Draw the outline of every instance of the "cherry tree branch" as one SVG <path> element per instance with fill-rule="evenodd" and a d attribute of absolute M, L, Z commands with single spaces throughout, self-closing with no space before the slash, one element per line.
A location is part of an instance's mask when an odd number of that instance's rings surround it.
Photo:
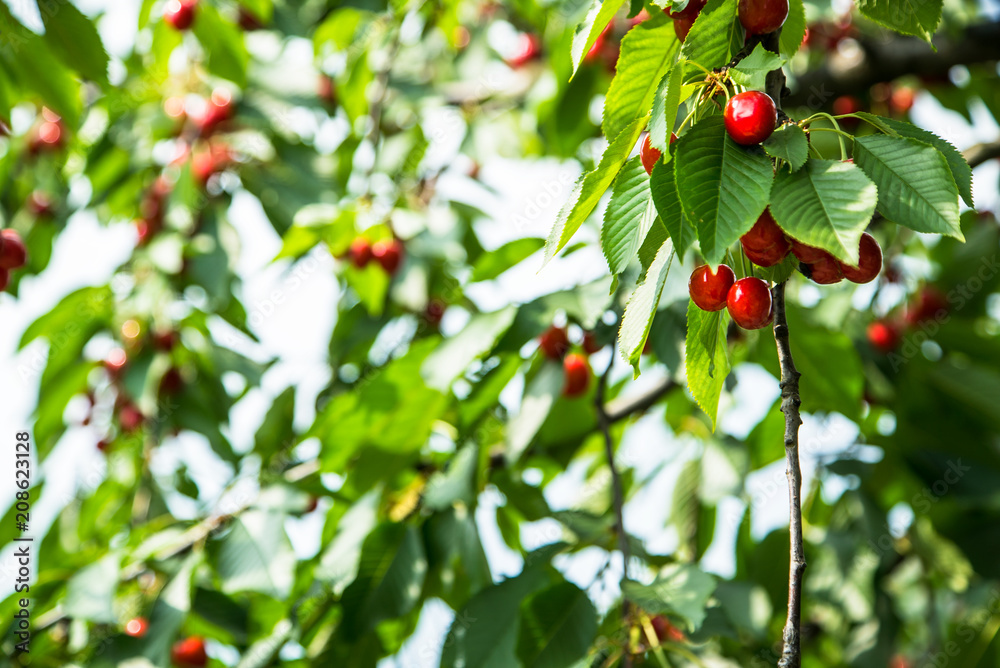
<path fill-rule="evenodd" d="M 610 430 L 613 422 L 605 406 L 605 394 L 609 376 L 614 364 L 615 357 L 613 352 L 607 367 L 598 380 L 595 401 L 599 428 L 603 436 L 606 456 L 612 479 L 613 504 L 615 515 L 616 531 L 623 560 L 623 578 L 628 580 L 628 564 L 630 555 L 627 536 L 625 532 L 623 515 L 624 497 L 621 477 L 614 460 L 614 445 Z M 627 600 L 624 607 L 627 613 Z"/>
<path fill-rule="evenodd" d="M 970 166 L 974 168 L 992 159 L 1000 158 L 1000 140 L 992 142 L 977 144 L 966 149 L 963 153 L 963 155 Z"/>
<path fill-rule="evenodd" d="M 859 37 L 862 53 L 859 58 L 847 58 L 834 54 L 822 66 L 797 78 L 794 92 L 785 99 L 789 106 L 819 107 L 839 95 L 866 89 L 876 83 L 891 81 L 903 75 L 914 74 L 929 78 L 947 78 L 950 68 L 957 65 L 968 65 L 1000 59 L 1000 23 L 985 23 L 967 27 L 961 34 L 950 37 L 940 36 L 933 39 L 934 48 L 916 37 L 895 37 L 884 39 Z"/>

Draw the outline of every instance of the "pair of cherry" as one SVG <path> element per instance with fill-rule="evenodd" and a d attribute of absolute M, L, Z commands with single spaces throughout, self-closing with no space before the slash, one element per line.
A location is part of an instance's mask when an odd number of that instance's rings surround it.
<path fill-rule="evenodd" d="M 552 360 L 562 359 L 564 369 L 565 381 L 563 392 L 564 396 L 571 398 L 583 395 L 589 386 L 591 374 L 589 363 L 586 355 L 579 353 L 568 353 L 570 346 L 567 332 L 564 328 L 553 325 L 542 334 L 539 339 L 539 347 L 545 357 Z M 595 352 L 600 348 L 589 334 L 584 337 L 583 346 L 584 350 L 589 353 Z"/>
<path fill-rule="evenodd" d="M 746 32 L 747 36 L 767 34 L 776 30 L 781 27 L 787 18 L 789 11 L 789 0 L 740 0 L 738 4 L 738 13 L 740 22 Z M 674 21 L 674 29 L 678 39 L 683 42 L 702 9 L 707 4 L 707 0 L 690 0 L 681 11 L 664 10 Z"/>
<path fill-rule="evenodd" d="M 737 280 L 732 269 L 722 263 L 714 273 L 709 265 L 701 265 L 693 271 L 689 280 L 689 293 L 696 306 L 706 311 L 719 311 L 726 307 L 734 321 L 745 329 L 760 329 L 770 323 L 772 318 L 772 305 L 771 294 L 766 282 L 757 277 L 747 277 Z"/>

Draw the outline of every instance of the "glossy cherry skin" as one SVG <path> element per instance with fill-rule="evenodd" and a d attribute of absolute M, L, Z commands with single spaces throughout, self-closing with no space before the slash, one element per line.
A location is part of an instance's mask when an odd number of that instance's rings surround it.
<path fill-rule="evenodd" d="M 539 347 L 545 357 L 555 360 L 563 358 L 569 347 L 569 342 L 567 333 L 565 329 L 560 327 L 552 326 L 539 337 Z"/>
<path fill-rule="evenodd" d="M 372 245 L 372 254 L 374 258 L 388 274 L 394 275 L 402 261 L 403 253 L 403 245 L 398 239 L 394 239 L 379 241 Z"/>
<path fill-rule="evenodd" d="M 372 248 L 370 243 L 365 237 L 358 237 L 352 242 L 349 253 L 353 264 L 358 268 L 363 268 L 369 263 L 372 258 Z"/>
<path fill-rule="evenodd" d="M 825 285 L 838 283 L 844 278 L 837 260 L 831 255 L 827 253 L 819 261 L 805 265 L 803 273 L 814 282 Z"/>
<path fill-rule="evenodd" d="M 178 668 L 204 668 L 207 664 L 208 659 L 205 650 L 203 638 L 193 636 L 180 641 L 173 645 L 171 653 L 171 659 Z"/>
<path fill-rule="evenodd" d="M 688 34 L 696 19 L 696 17 L 689 18 L 676 18 L 673 23 L 674 30 L 678 40 L 683 43 L 685 41 Z"/>
<path fill-rule="evenodd" d="M 758 91 L 748 91 L 734 96 L 727 102 L 724 112 L 724 118 L 725 126 L 731 138 L 737 143 L 743 145 L 753 145 L 761 143 L 773 133 L 777 120 L 777 114 L 776 107 L 772 99 L 765 93 Z"/>
<path fill-rule="evenodd" d="M 756 265 L 765 268 L 776 265 L 785 259 L 790 251 L 790 246 L 788 242 L 783 240 L 761 251 L 752 250 L 743 245 L 744 254 Z"/>
<path fill-rule="evenodd" d="M 790 239 L 791 247 L 791 251 L 801 263 L 809 264 L 820 261 L 828 254 L 822 249 L 804 244 L 794 239 Z"/>
<path fill-rule="evenodd" d="M 142 637 L 146 634 L 149 626 L 148 620 L 142 617 L 136 617 L 127 622 L 124 631 L 126 635 L 137 638 Z"/>
<path fill-rule="evenodd" d="M 670 622 L 667 618 L 662 615 L 655 615 L 650 618 L 650 623 L 660 641 L 678 642 L 682 642 L 686 640 L 684 633 Z"/>
<path fill-rule="evenodd" d="M 782 26 L 787 18 L 789 10 L 789 0 L 739 0 L 738 7 L 739 20 L 748 34 L 753 35 L 759 35 L 773 32 Z"/>
<path fill-rule="evenodd" d="M 164 10 L 163 19 L 175 29 L 180 31 L 184 31 L 190 28 L 193 23 L 195 16 L 195 7 L 198 0 L 169 0 Z"/>
<path fill-rule="evenodd" d="M 765 327 L 772 319 L 772 305 L 771 294 L 766 282 L 756 277 L 747 277 L 735 282 L 729 291 L 727 300 L 728 312 L 736 324 L 745 329 L 759 329 Z"/>
<path fill-rule="evenodd" d="M 866 335 L 870 344 L 877 350 L 884 353 L 890 352 L 894 350 L 899 346 L 901 339 L 901 333 L 899 327 L 893 323 L 887 321 L 879 320 L 869 324 L 866 330 Z"/>
<path fill-rule="evenodd" d="M 842 275 L 852 282 L 859 284 L 867 283 L 875 279 L 881 270 L 883 257 L 881 248 L 873 236 L 866 232 L 862 235 L 859 246 L 859 267 L 854 267 L 842 262 L 838 262 Z"/>
<path fill-rule="evenodd" d="M 564 396 L 572 398 L 582 395 L 587 389 L 589 385 L 591 372 L 586 357 L 577 353 L 570 353 L 564 360 L 565 382 L 563 392 Z"/>
<path fill-rule="evenodd" d="M 0 244 L 0 269 L 18 269 L 26 264 L 27 258 L 27 250 L 23 241 L 17 231 L 8 228 L 0 231 L 0 240 L 2 240 L 2 244 Z"/>
<path fill-rule="evenodd" d="M 647 133 L 640 149 L 640 158 L 643 166 L 647 173 L 651 175 L 655 165 L 660 159 L 662 155 L 661 151 L 651 146 L 651 138 Z"/>
<path fill-rule="evenodd" d="M 707 0 L 690 0 L 683 10 L 675 12 L 668 9 L 663 10 L 671 19 L 695 19 L 700 13 L 700 12 L 707 3 Z"/>
<path fill-rule="evenodd" d="M 728 265 L 720 264 L 717 273 L 713 273 L 709 265 L 702 265 L 696 268 L 692 273 L 689 280 L 689 295 L 696 306 L 705 311 L 719 311 L 726 307 L 727 299 L 730 289 L 736 281 L 734 272 Z"/>
<path fill-rule="evenodd" d="M 765 209 L 751 229 L 741 237 L 741 242 L 744 248 L 754 251 L 763 251 L 777 244 L 787 243 L 784 233 L 777 224 L 770 213 L 769 209 Z"/>

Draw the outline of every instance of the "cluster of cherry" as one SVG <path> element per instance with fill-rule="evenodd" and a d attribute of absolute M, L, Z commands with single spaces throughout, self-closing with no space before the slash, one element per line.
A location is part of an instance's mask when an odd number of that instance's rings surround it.
<path fill-rule="evenodd" d="M 788 0 L 739 0 L 738 9 L 739 19 L 747 35 L 761 35 L 773 32 L 782 26 L 787 18 L 789 10 Z M 679 40 L 683 43 L 695 21 L 706 4 L 708 0 L 689 0 L 685 7 L 678 11 L 664 10 L 674 21 L 674 30 Z"/>
<path fill-rule="evenodd" d="M 394 237 L 387 240 L 380 240 L 373 243 L 367 238 L 359 236 L 355 238 L 348 250 L 347 255 L 354 266 L 360 269 L 366 267 L 373 259 L 391 276 L 395 275 L 404 258 L 404 247 L 402 242 Z"/>
<path fill-rule="evenodd" d="M 546 358 L 557 361 L 561 360 L 564 368 L 565 380 L 563 395 L 570 398 L 577 397 L 585 393 L 590 384 L 591 370 L 587 356 L 596 353 L 601 347 L 592 332 L 585 332 L 580 345 L 582 353 L 570 352 L 571 346 L 567 329 L 552 324 L 539 338 L 539 349 Z"/>

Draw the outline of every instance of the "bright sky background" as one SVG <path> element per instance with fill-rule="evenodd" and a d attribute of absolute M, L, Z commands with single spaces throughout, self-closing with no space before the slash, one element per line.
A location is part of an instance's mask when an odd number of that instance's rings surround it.
<path fill-rule="evenodd" d="M 233 411 L 229 435 L 239 451 L 248 449 L 270 400 L 291 383 L 297 383 L 297 425 L 303 429 L 312 422 L 314 398 L 329 379 L 326 354 L 339 288 L 333 276 L 334 263 L 324 251 L 315 252 L 298 269 L 302 282 L 296 290 L 289 287 L 289 264 L 271 262 L 281 244 L 254 197 L 241 192 L 234 197 L 229 217 L 241 235 L 242 251 L 237 267 L 243 281 L 242 298 L 262 344 L 236 347 L 259 359 L 276 358 L 280 361 L 265 376 L 262 389 L 252 391 Z M 76 288 L 107 283 L 115 268 L 127 259 L 135 242 L 134 227 L 127 221 L 103 227 L 89 211 L 76 214 L 58 240 L 50 266 L 40 275 L 23 279 L 19 299 L 0 293 L 0 426 L 9 462 L 13 457 L 12 433 L 31 424 L 45 344 L 37 343 L 17 353 L 17 343 L 26 326 Z M 455 155 L 460 138 L 450 117 L 442 115 L 425 120 L 425 134 L 433 138 L 436 126 L 449 128 L 429 150 L 434 161 L 454 165 L 439 181 L 440 192 L 473 199 L 492 216 L 475 228 L 490 249 L 519 236 L 545 236 L 580 167 L 550 159 L 526 162 L 501 158 L 483 161 L 480 178 L 496 195 L 465 176 L 467 161 Z M 617 457 L 649 483 L 626 504 L 626 528 L 654 551 L 670 551 L 677 543 L 672 530 L 663 531 L 676 477 L 685 461 L 703 456 L 701 444 L 686 438 L 676 439 L 666 431 L 660 408 L 641 418 L 628 432 Z M 595 243 L 537 273 L 541 258 L 533 258 L 493 281 L 470 289 L 469 294 L 486 311 L 605 276 L 608 269 Z M 33 510 L 34 535 L 48 525 L 76 489 L 93 489 L 104 477 L 105 461 L 94 445 L 105 435 L 99 426 L 71 427 L 43 467 L 48 488 Z M 735 369 L 739 383 L 733 396 L 722 397 L 721 430 L 742 438 L 778 397 L 777 381 L 757 366 L 745 365 Z M 166 476 L 185 461 L 207 500 L 216 499 L 229 472 L 200 437 L 190 436 L 162 443 L 153 462 L 155 471 Z M 961 149 L 978 142 L 997 139 L 1000 131 L 984 107 L 974 111 L 974 126 L 921 93 L 911 114 L 914 122 L 943 135 Z M 750 475 L 747 491 L 754 504 L 753 533 L 759 537 L 787 523 L 787 492 L 782 461 Z M 426 605 L 418 629 L 399 658 L 384 660 L 383 666 L 426 668 L 437 666 L 442 638 L 453 616 L 449 608 L 438 600 Z M 819 458 L 851 446 L 858 432 L 854 424 L 838 415 L 823 419 L 807 416 L 801 434 L 806 489 Z M 602 608 L 614 601 L 621 570 L 619 559 L 598 584 L 593 583 L 607 555 L 594 548 L 556 562 L 570 580 L 591 590 Z M 77 1 L 83 11 L 107 10 L 99 28 L 111 55 L 121 57 L 131 49 L 139 2 Z M 746 505 L 728 494 L 720 501 L 715 542 L 702 561 L 703 568 L 723 576 L 733 575 L 735 534 Z M 500 495 L 491 489 L 482 495 L 476 516 L 495 580 L 519 573 L 523 560 L 504 545 L 493 517 Z M 553 508 L 573 508 L 581 492 L 585 462 L 578 462 L 547 487 L 547 497 Z M 323 512 L 289 520 L 289 532 L 299 557 L 310 557 L 318 551 Z M 996 209 L 1000 168 L 994 161 L 976 170 L 976 199 L 983 209 Z M 536 546 L 557 540 L 562 532 L 554 521 L 540 521 L 524 528 L 524 544 Z M 684 296 L 690 266 L 673 270 L 666 295 Z M 311 50 L 302 43 L 290 50 L 302 71 L 312 69 Z M 447 334 L 457 332 L 465 318 L 452 308 L 442 328 Z M 325 142 L 344 133 L 343 120 L 319 128 Z M 6 483 L 0 490 L 0 508 L 7 508 L 14 493 Z M 11 3 L 32 28 L 28 12 L 35 3 Z M 12 577 L 0 566 L 1 591 L 11 592 Z M 656 369 L 642 375 L 635 389 L 657 381 Z M 211 644 L 208 652 L 228 662 L 236 657 Z M 175 504 L 178 516 L 192 516 L 193 504 Z M 281 290 L 285 301 L 272 309 L 270 294 Z M 905 508 L 895 515 L 894 527 L 908 524 Z M 515 214 L 530 219 L 527 228 L 512 225 Z M 836 495 L 846 482 L 833 481 L 825 491 Z M 858 456 L 878 458 L 877 448 L 862 448 Z M 607 363 L 607 350 L 593 362 L 598 369 Z M 630 372 L 619 359 L 616 370 L 621 378 Z M 580 239 L 597 241 L 590 229 L 581 232 Z M 66 413 L 78 415 L 83 405 L 75 404 Z M 10 564 L 8 549 L 0 557 L 0 564 Z M 74 196 L 85 197 L 87 188 L 74 189 Z M 524 215 L 537 205 L 537 215 Z"/>

